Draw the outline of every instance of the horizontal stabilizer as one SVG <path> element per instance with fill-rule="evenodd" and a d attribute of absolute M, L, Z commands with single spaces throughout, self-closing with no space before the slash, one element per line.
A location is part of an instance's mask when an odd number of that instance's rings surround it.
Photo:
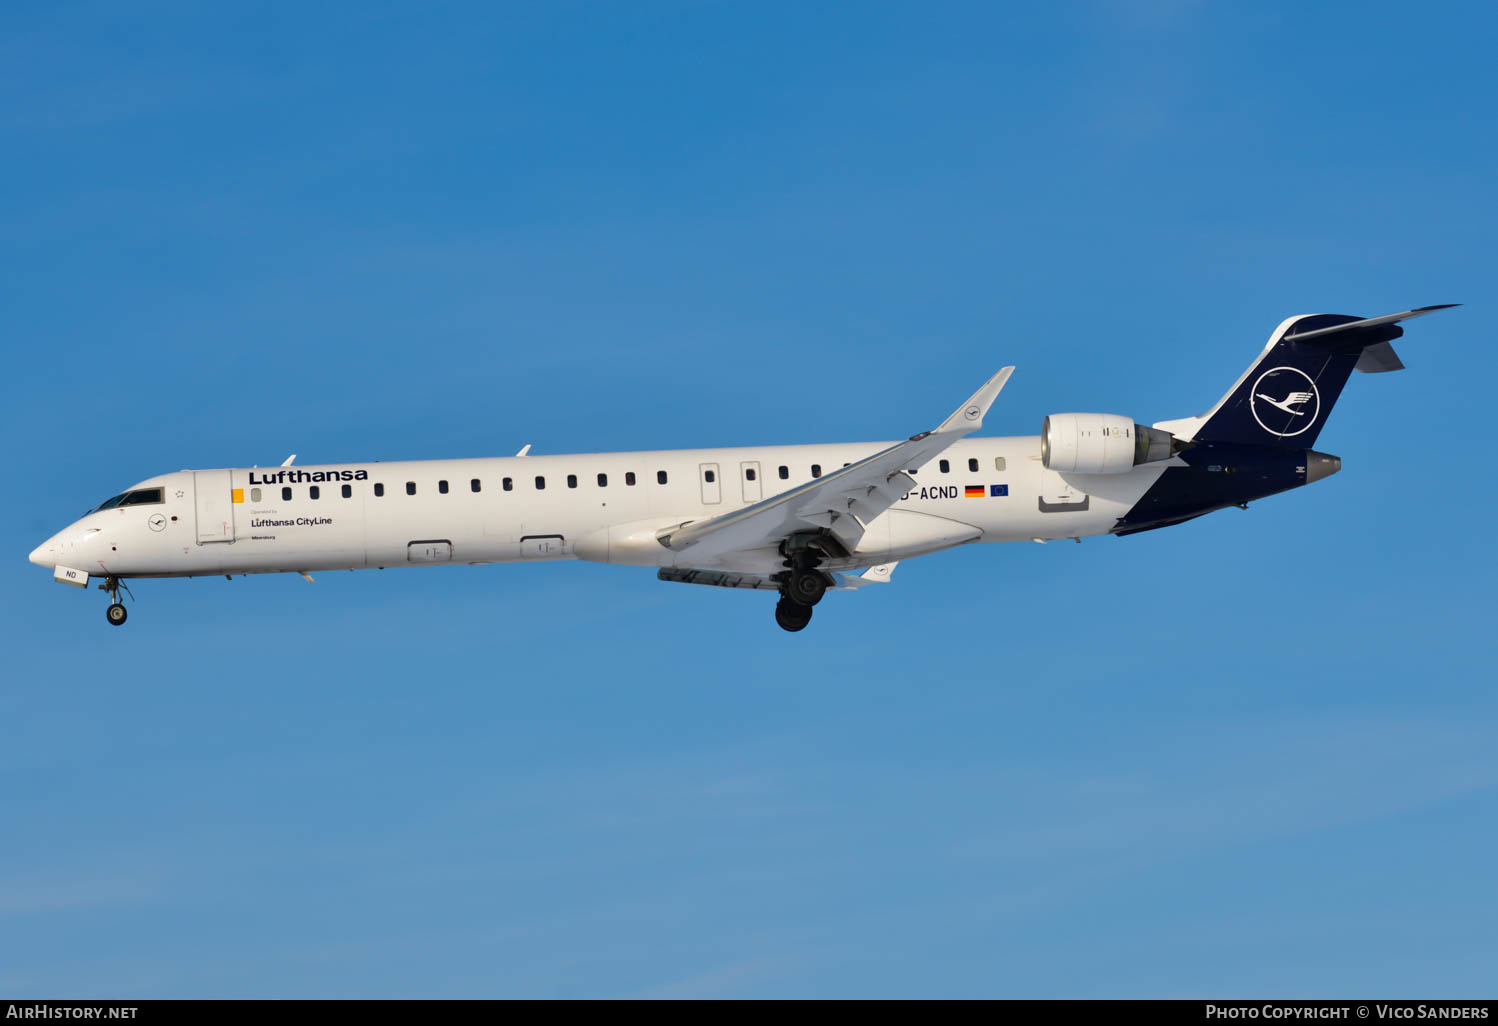
<path fill-rule="evenodd" d="M 1459 304 L 1443 304 L 1423 307 L 1383 316 L 1357 320 L 1309 331 L 1291 334 L 1287 334 L 1284 338 L 1289 341 L 1302 342 L 1339 333 L 1360 330 L 1403 321 L 1461 305 Z"/>

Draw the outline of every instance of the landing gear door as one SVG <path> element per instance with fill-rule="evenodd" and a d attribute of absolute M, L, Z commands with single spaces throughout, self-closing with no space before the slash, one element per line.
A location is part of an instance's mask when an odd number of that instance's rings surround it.
<path fill-rule="evenodd" d="M 229 470 L 194 471 L 195 506 L 197 541 L 198 545 L 235 541 L 234 518 L 234 497 Z"/>

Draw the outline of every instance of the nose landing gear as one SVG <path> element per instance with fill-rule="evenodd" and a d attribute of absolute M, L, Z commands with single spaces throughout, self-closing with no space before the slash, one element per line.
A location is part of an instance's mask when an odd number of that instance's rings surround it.
<path fill-rule="evenodd" d="M 106 617 L 109 623 L 114 626 L 119 626 L 125 624 L 127 617 L 127 609 L 119 599 L 119 593 L 122 588 L 133 600 L 133 595 L 121 579 L 106 575 L 105 582 L 99 586 L 100 590 L 105 590 L 111 598 L 111 603 L 106 611 Z"/>

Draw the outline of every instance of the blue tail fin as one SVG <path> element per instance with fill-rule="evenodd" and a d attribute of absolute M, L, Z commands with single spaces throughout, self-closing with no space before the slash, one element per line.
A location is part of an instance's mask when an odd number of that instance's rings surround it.
<path fill-rule="evenodd" d="M 1203 416 L 1154 424 L 1184 440 L 1234 443 L 1300 449 L 1312 448 L 1353 369 L 1369 372 L 1397 370 L 1403 367 L 1389 343 L 1404 334 L 1397 322 L 1448 308 L 1450 304 L 1422 308 L 1370 319 L 1330 314 L 1300 315 L 1280 323 L 1259 358 L 1217 404 Z"/>

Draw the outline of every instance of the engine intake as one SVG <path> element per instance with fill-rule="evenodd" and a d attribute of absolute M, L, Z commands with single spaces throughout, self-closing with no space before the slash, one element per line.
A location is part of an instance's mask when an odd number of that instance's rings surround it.
<path fill-rule="evenodd" d="M 1109 474 L 1127 472 L 1135 466 L 1169 458 L 1182 447 L 1168 432 L 1134 423 L 1129 417 L 1105 414 L 1068 413 L 1048 416 L 1044 420 L 1041 438 L 1041 457 L 1044 468 L 1054 471 Z"/>

